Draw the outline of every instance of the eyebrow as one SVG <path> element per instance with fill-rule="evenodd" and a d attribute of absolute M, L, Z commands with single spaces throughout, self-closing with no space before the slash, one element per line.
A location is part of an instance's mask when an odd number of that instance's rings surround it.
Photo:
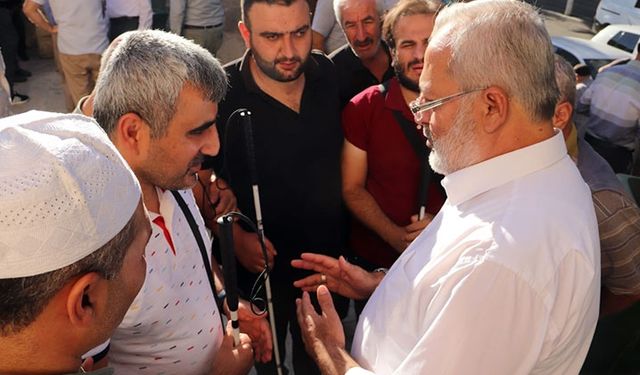
<path fill-rule="evenodd" d="M 217 123 L 215 119 L 206 122 L 195 128 L 191 129 L 186 133 L 189 134 L 197 134 L 202 132 L 206 130 Z"/>
<path fill-rule="evenodd" d="M 310 28 L 310 24 L 306 24 L 292 31 L 285 31 L 281 32 L 271 31 L 264 31 L 260 33 L 259 34 L 259 35 L 264 37 L 269 36 L 282 36 L 286 34 L 292 34 L 308 30 Z"/>

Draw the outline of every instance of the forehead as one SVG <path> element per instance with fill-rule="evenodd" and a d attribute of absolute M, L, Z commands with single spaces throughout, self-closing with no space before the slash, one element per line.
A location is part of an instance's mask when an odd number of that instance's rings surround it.
<path fill-rule="evenodd" d="M 405 40 L 421 40 L 429 37 L 433 29 L 434 14 L 417 14 L 413 15 L 400 16 L 395 23 L 393 35 L 396 41 Z"/>
<path fill-rule="evenodd" d="M 376 2 L 373 0 L 346 0 L 341 7 L 342 18 L 343 22 L 352 21 L 356 21 L 368 17 L 372 17 L 376 18 L 378 16 L 376 6 Z"/>
<path fill-rule="evenodd" d="M 261 31 L 282 32 L 292 31 L 302 26 L 310 23 L 310 10 L 308 4 L 305 0 L 296 0 L 288 6 L 279 3 L 273 4 L 268 4 L 264 2 L 254 3 L 249 10 L 247 15 L 252 31 L 260 30 Z"/>
<path fill-rule="evenodd" d="M 425 97 L 431 99 L 440 92 L 448 92 L 452 86 L 456 86 L 455 82 L 452 78 L 447 68 L 450 56 L 450 50 L 437 45 L 433 45 L 429 44 L 425 50 L 424 66 L 419 80 L 420 90 Z"/>

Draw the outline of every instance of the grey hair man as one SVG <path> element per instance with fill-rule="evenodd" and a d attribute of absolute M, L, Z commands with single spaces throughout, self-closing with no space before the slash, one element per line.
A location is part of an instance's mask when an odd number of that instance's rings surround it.
<path fill-rule="evenodd" d="M 0 159 L 4 161 L 0 173 L 0 307 L 0 374 L 66 373 L 85 372 L 81 367 L 82 355 L 94 346 L 107 339 L 123 317 L 141 286 L 145 277 L 144 249 L 151 231 L 141 197 L 140 187 L 134 175 L 108 138 L 95 122 L 83 116 L 54 114 L 43 112 L 30 112 L 0 120 Z"/>
<path fill-rule="evenodd" d="M 578 374 L 597 321 L 600 277 L 598 232 L 590 192 L 567 153 L 562 134 L 553 128 L 552 119 L 559 92 L 554 77 L 552 45 L 541 17 L 529 3 L 509 0 L 478 0 L 467 3 L 456 3 L 444 9 L 437 18 L 427 49 L 420 81 L 420 98 L 411 106 L 417 122 L 423 126 L 432 148 L 429 160 L 433 169 L 446 175 L 443 182 L 448 198 L 440 212 L 384 275 L 368 273 L 344 261 L 306 254 L 294 265 L 322 272 L 297 283 L 307 290 L 312 289 L 312 279 L 326 282 L 316 289 L 323 315 L 315 313 L 306 292 L 298 302 L 298 316 L 307 347 L 326 374 L 394 373 L 401 374 L 455 373 L 494 374 Z M 344 337 L 329 298 L 328 287 L 351 296 L 373 293 L 360 317 L 349 356 L 344 349 Z"/>
<path fill-rule="evenodd" d="M 370 86 L 384 82 L 394 77 L 394 72 L 391 66 L 392 57 L 387 46 L 382 40 L 382 16 L 385 8 L 382 0 L 334 0 L 334 9 L 336 17 L 347 39 L 348 44 L 332 52 L 330 56 L 336 67 L 340 91 L 341 104 L 345 105 L 352 97 Z"/>
<path fill-rule="evenodd" d="M 554 117 L 554 126 L 562 130 L 569 153 L 575 161 L 582 176 L 591 189 L 598 224 L 601 252 L 601 277 L 602 285 L 600 303 L 600 317 L 589 353 L 581 372 L 583 374 L 624 373 L 628 367 L 638 356 L 637 350 L 629 350 L 640 331 L 640 321 L 636 319 L 640 296 L 640 210 L 625 190 L 608 163 L 583 139 L 577 136 L 576 128 L 572 120 L 573 110 L 576 97 L 576 81 L 574 71 L 566 60 L 556 54 L 556 80 L 561 93 Z"/>
<path fill-rule="evenodd" d="M 148 272 L 144 286 L 111 339 L 108 361 L 120 373 L 136 373 L 141 370 L 187 374 L 219 373 L 244 374 L 252 367 L 251 340 L 247 335 L 241 334 L 241 345 L 234 347 L 230 333 L 224 334 L 219 315 L 221 307 L 216 305 L 211 289 L 221 296 L 224 289 L 218 265 L 211 257 L 211 242 L 190 190 L 197 182 L 197 173 L 205 156 L 218 154 L 219 144 L 216 127 L 217 103 L 226 95 L 227 79 L 219 62 L 205 49 L 177 35 L 160 31 L 135 31 L 124 34 L 103 67 L 95 90 L 94 116 L 108 134 L 140 181 L 145 204 L 150 212 L 153 234 L 146 248 Z M 268 323 L 241 309 L 241 328 L 252 334 L 257 359 L 270 359 L 270 339 Z M 211 259 L 215 286 L 210 284 L 195 236 L 204 238 L 206 258 Z M 198 225 L 192 229 L 187 223 L 187 209 Z M 179 208 L 181 202 L 187 207 Z"/>

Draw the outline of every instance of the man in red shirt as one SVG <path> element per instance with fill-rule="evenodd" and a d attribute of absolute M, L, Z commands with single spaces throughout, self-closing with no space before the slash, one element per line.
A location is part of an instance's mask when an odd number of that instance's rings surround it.
<path fill-rule="evenodd" d="M 441 4 L 436 0 L 413 0 L 402 2 L 390 10 L 384 20 L 383 35 L 392 55 L 395 77 L 380 85 L 370 87 L 354 97 L 346 106 L 341 117 L 345 136 L 342 161 L 343 197 L 354 218 L 349 241 L 350 249 L 372 269 L 378 267 L 388 268 L 413 239 L 425 228 L 444 202 L 444 194 L 439 185 L 440 179 L 428 168 L 428 183 L 423 182 L 428 152 L 421 130 L 416 127 L 408 104 L 419 95 L 418 81 L 423 65 L 423 57 L 433 26 L 436 11 Z M 422 219 L 418 219 L 420 195 L 426 191 L 426 213 Z"/>

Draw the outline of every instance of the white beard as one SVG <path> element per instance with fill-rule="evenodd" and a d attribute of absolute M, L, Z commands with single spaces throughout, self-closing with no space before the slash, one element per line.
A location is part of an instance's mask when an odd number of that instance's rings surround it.
<path fill-rule="evenodd" d="M 470 114 L 471 104 L 463 100 L 460 104 L 460 110 L 454 119 L 451 127 L 447 133 L 435 140 L 432 133 L 431 138 L 432 148 L 429 157 L 429 164 L 434 171 L 443 175 L 447 175 L 464 168 L 472 164 L 478 154 L 478 146 L 473 135 L 473 130 L 476 125 Z"/>

